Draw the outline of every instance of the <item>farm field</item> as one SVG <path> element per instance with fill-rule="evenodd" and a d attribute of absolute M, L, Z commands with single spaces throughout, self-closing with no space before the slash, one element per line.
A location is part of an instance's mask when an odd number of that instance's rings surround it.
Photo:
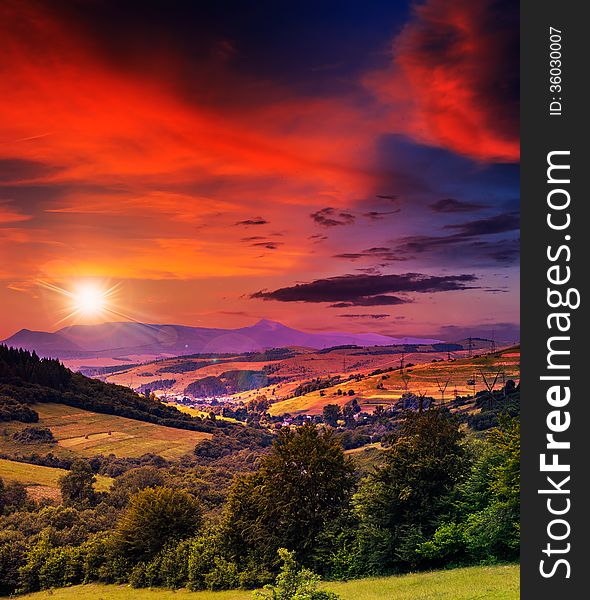
<path fill-rule="evenodd" d="M 171 403 L 170 405 L 175 407 L 180 411 L 193 416 L 198 417 L 205 418 L 209 415 L 206 411 L 197 409 L 191 407 L 176 403 Z M 237 424 L 243 425 L 243 423 L 236 419 L 219 415 L 216 415 L 216 419 L 226 421 Z"/>
<path fill-rule="evenodd" d="M 300 382 L 317 377 L 323 377 L 330 375 L 357 373 L 367 374 L 376 369 L 396 368 L 400 365 L 401 349 L 364 348 L 354 347 L 352 348 L 338 348 L 328 351 L 317 351 L 299 348 L 295 349 L 296 355 L 281 360 L 247 361 L 229 358 L 213 359 L 199 359 L 180 357 L 137 366 L 105 376 L 105 381 L 135 388 L 154 383 L 152 390 L 159 395 L 166 394 L 183 395 L 185 389 L 190 383 L 208 376 L 218 376 L 225 372 L 235 370 L 248 370 L 259 371 L 269 367 L 272 376 L 283 380 L 265 388 L 235 394 L 234 398 L 246 401 L 260 393 L 283 398 L 291 394 Z M 405 353 L 405 361 L 417 364 L 447 358 L 447 352 L 424 351 Z M 165 389 L 159 389 L 157 384 L 159 380 L 171 380 L 175 382 Z M 467 355 L 467 350 L 453 352 L 453 356 L 459 358 Z"/>
<path fill-rule="evenodd" d="M 324 589 L 336 592 L 344 600 L 474 600 L 516 600 L 519 596 L 519 565 L 504 565 L 502 566 L 465 568 L 382 578 L 371 578 L 345 582 L 331 582 L 321 585 Z M 252 600 L 252 592 L 247 591 L 201 592 L 190 592 L 183 590 L 132 589 L 126 586 L 113 586 L 90 584 L 68 588 L 57 589 L 21 596 L 22 600 L 93 600 L 99 598 L 103 600 L 169 600 L 186 598 L 192 600 Z"/>
<path fill-rule="evenodd" d="M 498 374 L 496 388 L 501 387 L 506 379 L 520 380 L 520 348 L 513 348 L 472 358 L 462 358 L 417 364 L 404 370 L 407 378 L 405 383 L 399 370 L 368 377 L 359 381 L 350 381 L 319 391 L 315 391 L 305 395 L 276 402 L 269 409 L 270 414 L 277 415 L 288 413 L 292 415 L 303 414 L 321 414 L 324 405 L 330 403 L 343 405 L 354 396 L 364 410 L 371 413 L 377 405 L 386 406 L 397 402 L 406 390 L 416 394 L 423 394 L 442 401 L 440 386 L 446 386 L 445 397 L 446 402 L 455 397 L 455 389 L 458 396 L 472 395 L 475 390 L 485 389 L 482 372 L 490 384 Z M 407 356 L 406 363 L 413 361 Z M 342 395 L 337 395 L 340 388 Z M 348 395 L 351 390 L 355 395 Z M 464 410 L 470 410 L 467 405 Z"/>
<path fill-rule="evenodd" d="M 228 359 L 215 360 L 211 359 L 206 360 L 188 359 L 180 357 L 168 360 L 145 364 L 109 375 L 104 379 L 108 382 L 135 388 L 139 386 L 149 384 L 154 381 L 173 379 L 175 382 L 172 387 L 161 391 L 156 384 L 152 391 L 159 392 L 170 392 L 182 395 L 186 387 L 197 379 L 212 376 L 218 376 L 227 371 L 238 370 L 260 370 L 270 361 L 262 362 L 251 362 L 237 361 L 233 362 Z M 179 369 L 188 368 L 191 363 L 199 367 L 179 373 Z M 198 363 L 207 363 L 201 367 Z"/>
<path fill-rule="evenodd" d="M 38 453 L 73 454 L 87 456 L 115 454 L 120 457 L 138 457 L 147 453 L 154 453 L 168 459 L 174 459 L 192 451 L 198 442 L 211 437 L 212 434 L 167 427 L 118 416 L 97 413 L 61 404 L 49 404 L 33 404 L 32 408 L 38 412 L 40 419 L 36 426 L 49 428 L 57 441 L 57 446 L 53 444 L 37 444 L 31 449 Z M 28 426 L 15 421 L 5 426 L 0 441 L 0 451 L 8 454 L 23 453 L 27 447 L 12 441 L 13 432 Z"/>
<path fill-rule="evenodd" d="M 0 459 L 0 478 L 6 482 L 17 482 L 25 485 L 30 496 L 35 499 L 44 498 L 48 498 L 59 499 L 60 495 L 59 490 L 59 479 L 68 472 L 64 469 L 41 466 L 18 462 L 4 459 Z M 95 487 L 96 491 L 108 491 L 111 485 L 113 480 L 109 477 L 98 475 Z"/>

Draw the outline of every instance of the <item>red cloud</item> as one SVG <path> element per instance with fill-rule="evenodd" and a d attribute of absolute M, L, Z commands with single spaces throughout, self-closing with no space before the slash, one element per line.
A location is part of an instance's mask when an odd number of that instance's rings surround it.
<path fill-rule="evenodd" d="M 460 0 L 453 2 L 446 0 L 430 0 L 415 6 L 414 16 L 393 43 L 393 67 L 385 72 L 374 73 L 367 78 L 367 84 L 384 101 L 395 107 L 390 124 L 424 143 L 440 146 L 477 159 L 495 161 L 517 161 L 519 156 L 518 88 L 519 84 L 518 21 L 518 4 L 508 0 Z"/>
<path fill-rule="evenodd" d="M 289 177 L 320 189 L 355 187 L 354 193 L 360 194 L 368 177 L 367 146 L 370 138 L 364 131 L 362 120 L 355 109 L 340 99 L 285 98 L 268 106 L 265 100 L 270 91 L 261 87 L 260 100 L 244 109 L 226 106 L 214 107 L 189 101 L 156 68 L 154 74 L 116 69 L 98 54 L 92 44 L 67 28 L 43 5 L 22 1 L 0 5 L 0 36 L 4 42 L 0 61 L 0 107 L 3 117 L 0 127 L 0 157 L 39 161 L 63 167 L 55 173 L 46 175 L 43 180 L 60 181 L 84 180 L 105 181 L 138 178 L 142 181 L 175 182 L 208 177 Z M 221 76 L 217 94 L 230 96 L 236 92 Z M 211 81 L 204 76 L 196 85 L 208 90 Z M 167 56 L 171 65 L 183 57 Z"/>
<path fill-rule="evenodd" d="M 281 271 L 311 255 L 294 231 L 286 251 L 259 256 L 269 248 L 245 247 L 237 242 L 244 232 L 227 226 L 261 213 L 278 229 L 307 224 L 310 208 L 361 197 L 373 176 L 370 169 L 371 136 L 353 104 L 342 98 L 309 98 L 269 92 L 270 83 L 260 86 L 260 101 L 241 106 L 221 103 L 216 105 L 188 98 L 160 71 L 122 69 L 108 61 L 92 41 L 64 23 L 49 5 L 32 1 L 0 1 L 0 114 L 0 182 L 15 187 L 8 197 L 0 196 L 0 224 L 15 223 L 13 230 L 0 229 L 0 260 L 12 277 L 33 278 L 40 272 L 62 277 L 78 271 L 97 275 L 183 277 L 209 275 L 246 274 Z M 9 205 L 19 187 L 41 186 L 46 192 L 16 208 L 21 195 Z M 215 80 L 217 96 L 235 96 L 229 75 Z M 213 83 L 205 76 L 192 82 L 206 91 Z M 159 59 L 174 65 L 184 58 L 167 54 Z M 35 226 L 35 246 L 21 247 Z M 210 69 L 224 67 L 217 60 Z"/>

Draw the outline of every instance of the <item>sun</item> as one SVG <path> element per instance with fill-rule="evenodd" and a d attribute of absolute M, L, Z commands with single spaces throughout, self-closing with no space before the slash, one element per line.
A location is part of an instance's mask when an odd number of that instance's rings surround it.
<path fill-rule="evenodd" d="M 88 318 L 97 317 L 104 313 L 107 306 L 107 295 L 104 290 L 93 284 L 85 284 L 72 293 L 72 303 L 75 310 L 80 316 Z"/>
<path fill-rule="evenodd" d="M 65 303 L 60 311 L 64 316 L 55 325 L 68 321 L 75 323 L 80 322 L 92 323 L 104 321 L 109 318 L 122 318 L 127 321 L 135 321 L 135 318 L 123 311 L 119 304 L 119 282 L 113 285 L 106 281 L 86 279 L 73 282 L 67 287 L 63 287 L 55 283 L 40 280 L 36 283 L 42 288 L 57 294 L 65 299 Z"/>

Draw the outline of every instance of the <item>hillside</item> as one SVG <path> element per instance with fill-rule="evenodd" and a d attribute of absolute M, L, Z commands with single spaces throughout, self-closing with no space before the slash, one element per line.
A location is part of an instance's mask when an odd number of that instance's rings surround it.
<path fill-rule="evenodd" d="M 344 600 L 471 600 L 515 600 L 520 597 L 519 568 L 516 564 L 507 566 L 479 567 L 457 569 L 392 577 L 362 579 L 345 582 L 333 582 L 322 584 L 324 589 L 336 592 Z M 45 591 L 21 596 L 22 600 L 93 600 L 99 597 L 105 600 L 170 600 L 182 598 L 189 600 L 252 600 L 252 592 L 239 590 L 218 592 L 190 592 L 183 590 L 132 589 L 127 586 L 114 586 L 92 584 Z"/>
<path fill-rule="evenodd" d="M 58 403 L 106 414 L 116 415 L 166 426 L 197 431 L 209 432 L 218 427 L 228 427 L 227 423 L 215 424 L 187 414 L 124 387 L 88 378 L 78 373 L 72 372 L 55 359 L 41 359 L 36 354 L 0 345 L 0 421 L 16 420 L 33 423 L 39 421 L 39 416 L 30 405 L 40 403 Z"/>
<path fill-rule="evenodd" d="M 410 367 L 406 367 L 403 372 L 399 369 L 339 383 L 319 390 L 273 403 L 269 410 L 272 415 L 291 414 L 320 414 L 324 405 L 330 403 L 343 405 L 350 400 L 349 392 L 353 392 L 362 409 L 369 412 L 379 405 L 386 406 L 395 404 L 406 391 L 419 395 L 430 396 L 442 402 L 441 388 L 446 385 L 445 400 L 448 401 L 456 396 L 473 396 L 477 390 L 485 389 L 484 375 L 490 384 L 498 374 L 497 387 L 501 387 L 508 379 L 520 380 L 520 347 L 514 347 L 499 352 L 486 354 L 472 358 L 460 358 L 449 360 L 437 359 Z M 411 355 L 412 361 L 408 356 L 406 364 L 415 360 L 415 355 Z"/>
<path fill-rule="evenodd" d="M 160 396 L 182 396 L 186 394 L 196 397 L 234 396 L 238 399 L 247 400 L 260 392 L 278 399 L 288 398 L 301 383 L 315 378 L 339 375 L 345 377 L 354 373 L 366 375 L 377 369 L 397 369 L 403 359 L 404 364 L 418 364 L 468 356 L 468 351 L 460 345 L 440 344 L 419 345 L 404 344 L 385 346 L 352 346 L 348 345 L 318 350 L 293 347 L 266 352 L 216 355 L 195 355 L 165 359 L 144 364 L 118 368 L 114 370 L 106 369 L 101 373 L 98 369 L 89 371 L 106 381 L 143 390 L 149 388 Z M 228 389 L 220 383 L 225 374 L 237 371 L 260 373 L 256 386 L 232 387 Z M 204 379 L 209 386 L 201 388 L 193 386 L 195 393 L 191 394 L 191 385 Z"/>
<path fill-rule="evenodd" d="M 55 456 L 66 459 L 75 456 L 88 457 L 113 454 L 118 457 L 139 457 L 147 453 L 156 454 L 166 459 L 175 459 L 192 451 L 197 443 L 212 438 L 212 434 L 197 431 L 168 427 L 134 419 L 108 414 L 103 414 L 57 403 L 35 404 L 30 407 L 38 414 L 39 419 L 35 426 L 50 429 L 57 443 L 37 443 L 27 446 L 14 440 L 14 434 L 27 428 L 27 424 L 12 421 L 4 425 L 0 439 L 0 452 L 10 456 L 26 455 L 34 452 L 42 456 L 51 453 Z"/>
<path fill-rule="evenodd" d="M 16 482 L 24 485 L 29 496 L 34 499 L 49 498 L 55 500 L 60 500 L 59 479 L 68 472 L 63 469 L 30 464 L 3 459 L 0 459 L 0 479 L 9 482 Z M 98 475 L 95 487 L 96 491 L 108 491 L 113 481 L 110 477 Z"/>

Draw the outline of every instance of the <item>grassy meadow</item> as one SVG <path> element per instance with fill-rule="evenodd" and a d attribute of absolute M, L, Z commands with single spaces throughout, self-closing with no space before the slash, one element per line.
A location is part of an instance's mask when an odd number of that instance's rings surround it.
<path fill-rule="evenodd" d="M 412 574 L 401 576 L 363 579 L 345 582 L 331 582 L 321 585 L 325 589 L 335 592 L 341 596 L 342 600 L 516 600 L 519 596 L 519 565 L 476 567 Z M 133 589 L 127 586 L 115 586 L 90 584 L 34 593 L 19 597 L 23 600 L 40 600 L 44 599 L 61 600 L 178 600 L 185 598 L 192 600 L 252 600 L 252 593 L 248 591 L 200 592 L 189 592 L 185 590 L 177 590 Z"/>
<path fill-rule="evenodd" d="M 56 454 L 73 454 L 89 457 L 101 454 L 107 455 L 112 453 L 119 457 L 138 457 L 146 453 L 155 453 L 167 459 L 174 459 L 192 451 L 198 442 L 211 437 L 211 434 L 167 427 L 123 417 L 97 413 L 65 405 L 64 404 L 35 404 L 31 407 L 39 414 L 40 419 L 36 426 L 49 428 L 57 441 L 57 449 L 55 444 L 36 444 L 34 450 L 38 453 L 52 452 Z M 12 441 L 12 435 L 15 431 L 25 428 L 26 424 L 12 422 L 4 426 L 3 433 L 0 437 L 0 452 L 11 454 L 26 452 L 26 446 Z"/>
<path fill-rule="evenodd" d="M 68 472 L 64 469 L 28 464 L 4 459 L 0 459 L 0 478 L 7 482 L 17 482 L 25 485 L 30 496 L 37 499 L 45 497 L 57 499 L 60 499 L 59 484 L 59 479 Z M 96 491 L 108 491 L 111 485 L 113 480 L 109 477 L 97 475 L 97 480 L 95 486 Z"/>

